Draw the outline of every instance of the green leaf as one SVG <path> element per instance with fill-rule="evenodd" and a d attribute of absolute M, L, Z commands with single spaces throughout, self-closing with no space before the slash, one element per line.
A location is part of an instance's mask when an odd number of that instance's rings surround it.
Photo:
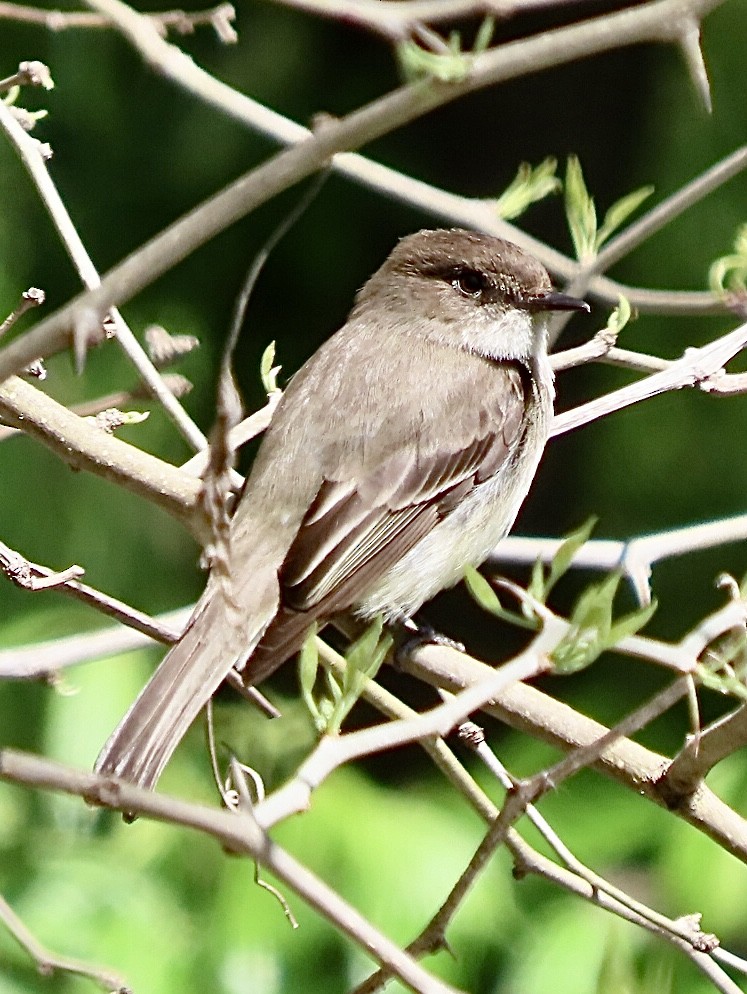
<path fill-rule="evenodd" d="M 555 158 L 547 157 L 534 169 L 528 162 L 521 163 L 514 179 L 497 200 L 494 207 L 501 218 L 510 220 L 519 216 L 532 204 L 562 189 L 562 183 L 556 175 L 557 162 Z"/>
<path fill-rule="evenodd" d="M 696 670 L 699 682 L 706 687 L 722 694 L 732 696 L 743 701 L 747 701 L 747 688 L 739 678 L 720 673 L 715 673 L 707 667 L 699 665 Z"/>
<path fill-rule="evenodd" d="M 544 603 L 545 599 L 545 570 L 544 565 L 541 559 L 537 559 L 533 565 L 529 583 L 527 589 L 528 593 L 537 600 Z"/>
<path fill-rule="evenodd" d="M 533 565 L 530 582 L 527 589 L 529 594 L 541 603 L 546 603 L 549 595 L 555 585 L 568 570 L 574 556 L 580 547 L 585 544 L 597 522 L 596 517 L 591 517 L 576 530 L 568 535 L 561 544 L 550 562 L 549 570 L 546 570 L 540 558 Z"/>
<path fill-rule="evenodd" d="M 611 313 L 607 322 L 606 328 L 617 336 L 629 322 L 631 318 L 632 312 L 629 300 L 624 295 L 619 295 L 618 300 L 618 305 Z"/>
<path fill-rule="evenodd" d="M 645 200 L 653 194 L 655 187 L 648 185 L 626 195 L 614 203 L 605 214 L 604 220 L 597 234 L 595 241 L 595 248 L 597 252 L 602 245 L 638 208 Z"/>
<path fill-rule="evenodd" d="M 487 50 L 493 37 L 495 26 L 495 17 L 491 16 L 487 16 L 483 21 L 477 33 L 472 51 L 473 55 L 478 55 Z"/>
<path fill-rule="evenodd" d="M 613 573 L 606 577 L 601 583 L 590 586 L 580 595 L 571 617 L 569 631 L 552 654 L 556 672 L 563 674 L 573 673 L 588 666 L 597 659 L 606 646 L 612 623 L 612 604 L 621 579 L 621 573 Z"/>
<path fill-rule="evenodd" d="M 302 696 L 311 715 L 318 732 L 325 730 L 320 710 L 314 697 L 314 691 L 319 665 L 319 656 L 316 642 L 317 626 L 315 622 L 310 628 L 299 654 L 298 670 Z"/>
<path fill-rule="evenodd" d="M 500 616 L 504 610 L 494 589 L 484 576 L 474 566 L 467 566 L 464 575 L 465 583 L 468 591 L 477 604 L 487 612 Z"/>
<path fill-rule="evenodd" d="M 747 224 L 741 224 L 737 230 L 734 242 L 734 252 L 723 256 L 715 260 L 709 269 L 709 285 L 713 293 L 721 295 L 729 293 L 747 293 Z"/>
<path fill-rule="evenodd" d="M 392 640 L 390 634 L 385 634 L 382 640 L 383 618 L 379 615 L 366 630 L 349 648 L 346 657 L 348 668 L 352 673 L 357 673 L 369 678 L 373 678 L 384 659 L 388 650 L 383 648 L 384 643 L 388 643 L 390 648 Z"/>
<path fill-rule="evenodd" d="M 338 681 L 336 676 L 330 669 L 324 669 L 324 680 L 329 692 L 329 699 L 332 705 L 335 706 L 343 699 L 343 691 L 342 687 Z"/>
<path fill-rule="evenodd" d="M 383 634 L 383 619 L 379 616 L 350 647 L 346 659 L 346 667 L 343 675 L 338 677 L 333 671 L 325 667 L 323 671 L 323 691 L 317 690 L 319 671 L 319 656 L 316 637 L 317 631 L 316 624 L 310 629 L 299 654 L 299 676 L 302 695 L 319 734 L 338 734 L 343 720 L 359 698 L 368 680 L 373 677 L 389 652 L 393 642 L 392 636 L 387 632 Z"/>
<path fill-rule="evenodd" d="M 588 193 L 578 157 L 572 154 L 568 159 L 565 180 L 565 210 L 576 255 L 579 260 L 592 259 L 596 252 L 597 218 L 593 199 Z"/>
<path fill-rule="evenodd" d="M 473 566 L 467 566 L 464 574 L 465 584 L 469 593 L 478 605 L 489 613 L 506 622 L 533 631 L 537 629 L 538 625 L 536 619 L 529 619 L 518 613 L 507 610 L 502 605 L 495 591 L 488 581 Z"/>
<path fill-rule="evenodd" d="M 624 639 L 635 634 L 648 624 L 658 607 L 658 602 L 654 599 L 651 603 L 636 610 L 615 621 L 610 628 L 606 648 L 612 648 Z"/>
<path fill-rule="evenodd" d="M 390 650 L 393 642 L 392 636 L 387 632 L 383 634 L 383 618 L 379 615 L 360 637 L 350 646 L 346 655 L 346 665 L 340 696 L 336 699 L 327 719 L 326 730 L 327 734 L 338 734 L 345 718 L 360 697 L 368 681 L 374 677 Z"/>
<path fill-rule="evenodd" d="M 613 602 L 622 577 L 621 572 L 614 572 L 599 583 L 589 587 L 581 594 L 570 619 L 571 628 L 553 654 L 556 672 L 565 674 L 575 672 L 593 663 L 601 653 L 612 648 L 623 639 L 636 633 L 648 623 L 657 608 L 656 601 L 613 621 Z"/>
<path fill-rule="evenodd" d="M 263 352 L 260 364 L 260 374 L 264 389 L 268 395 L 274 393 L 279 389 L 277 385 L 277 378 L 282 366 L 272 366 L 275 358 L 276 346 L 273 340 Z"/>
<path fill-rule="evenodd" d="M 543 604 L 555 585 L 568 570 L 575 555 L 578 551 L 589 539 L 598 521 L 597 516 L 590 516 L 579 528 L 567 535 L 551 561 L 550 568 L 543 592 Z"/>

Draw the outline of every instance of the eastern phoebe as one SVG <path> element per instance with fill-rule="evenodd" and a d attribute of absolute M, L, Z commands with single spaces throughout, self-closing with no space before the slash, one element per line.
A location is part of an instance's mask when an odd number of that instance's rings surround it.
<path fill-rule="evenodd" d="M 467 565 L 479 565 L 509 529 L 530 486 L 545 445 L 553 409 L 553 376 L 547 354 L 548 311 L 589 309 L 585 302 L 554 291 L 544 266 L 508 241 L 465 230 L 426 230 L 404 238 L 359 293 L 347 323 L 313 355 L 289 383 L 262 442 L 230 528 L 229 577 L 212 575 L 181 640 L 172 648 L 105 745 L 95 769 L 151 789 L 190 724 L 234 666 L 249 685 L 263 680 L 300 647 L 311 625 L 352 607 L 363 618 L 407 619 L 440 590 L 458 583 Z"/>

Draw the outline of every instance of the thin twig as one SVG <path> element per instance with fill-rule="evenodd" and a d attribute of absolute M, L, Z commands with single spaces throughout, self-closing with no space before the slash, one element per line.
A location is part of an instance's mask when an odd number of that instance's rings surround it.
<path fill-rule="evenodd" d="M 101 287 L 101 279 L 76 229 L 61 197 L 35 145 L 4 104 L 0 100 L 0 126 L 7 134 L 34 183 L 83 284 L 90 291 Z M 107 308 L 108 313 L 118 342 L 173 422 L 195 449 L 202 449 L 207 445 L 205 437 L 174 396 L 121 315 L 116 308 Z M 105 313 L 96 314 L 87 308 L 78 314 L 70 329 L 77 355 L 87 347 L 89 336 L 101 337 L 100 325 Z M 42 351 L 28 361 L 47 355 Z"/>
<path fill-rule="evenodd" d="M 679 680 L 602 736 L 597 741 L 582 749 L 576 750 L 550 770 L 542 773 L 519 785 L 510 792 L 500 813 L 489 829 L 470 862 L 441 907 L 418 938 L 406 948 L 409 953 L 418 956 L 442 946 L 447 926 L 499 846 L 506 841 L 512 825 L 523 814 L 530 803 L 587 765 L 618 737 L 645 726 L 658 715 L 666 711 L 682 692 L 684 680 Z M 691 958 L 695 958 L 694 942 L 700 943 L 699 955 L 711 950 L 715 943 L 714 937 L 701 935 L 697 940 L 690 929 L 686 938 L 662 928 L 657 928 L 649 921 L 646 927 L 659 933 L 686 951 Z M 716 975 L 719 979 L 718 989 L 731 994 L 737 994 L 739 988 L 712 962 L 699 958 L 695 961 L 712 978 Z M 373 983 L 368 982 L 357 989 L 357 994 L 369 994 L 378 989 L 386 975 L 381 970 Z M 646 925 L 646 916 L 635 913 L 635 918 Z M 628 908 L 626 917 L 633 917 L 632 909 Z"/>
<path fill-rule="evenodd" d="M 555 747 L 566 751 L 597 742 L 608 731 L 603 725 L 577 713 L 573 709 L 529 686 L 510 686 L 484 710 L 515 729 L 528 733 Z M 667 806 L 657 787 L 658 778 L 669 763 L 667 758 L 628 740 L 620 740 L 605 749 L 593 767 L 661 806 Z M 699 789 L 677 809 L 677 814 L 741 860 L 747 863 L 747 823 L 702 784 Z M 482 680 L 491 672 L 490 668 L 465 655 L 443 646 L 427 646 L 417 650 L 400 665 L 413 676 L 434 686 L 455 691 Z"/>
<path fill-rule="evenodd" d="M 723 717 L 699 733 L 689 736 L 684 747 L 673 760 L 667 769 L 660 782 L 661 791 L 666 794 L 669 803 L 674 806 L 683 797 L 691 795 L 713 767 L 724 758 L 733 754 L 747 743 L 747 706 L 743 706 L 734 712 Z"/>
<path fill-rule="evenodd" d="M 565 867 L 559 867 L 526 843 L 513 828 L 506 833 L 506 843 L 515 860 L 517 874 L 534 873 L 599 907 L 642 927 L 672 943 L 694 961 L 696 967 L 709 976 L 714 975 L 717 986 L 725 980 L 703 950 L 710 950 L 712 956 L 740 969 L 733 961 L 739 959 L 721 948 L 713 949 L 713 937 L 704 935 L 693 921 L 668 918 L 632 898 L 589 869 L 574 856 L 533 806 L 529 805 L 526 813 L 564 862 Z M 441 739 L 426 740 L 420 743 L 436 765 L 488 825 L 498 817 L 498 810 Z M 362 695 L 380 711 L 390 717 L 406 719 L 415 717 L 415 713 L 397 698 L 373 681 L 368 681 Z M 443 931 L 438 932 L 438 925 L 445 926 L 440 917 L 406 948 L 414 957 L 443 945 Z M 386 970 L 379 970 L 351 992 L 351 994 L 371 994 L 380 988 L 389 976 Z M 346 665 L 344 659 L 317 638 L 321 658 L 339 675 Z M 493 761 L 490 767 L 494 770 L 500 765 L 485 743 L 483 735 L 481 757 Z M 513 780 L 500 777 L 500 769 L 497 774 L 506 788 L 513 786 Z M 726 977 L 727 986 L 719 986 L 721 990 L 733 992 Z"/>
<path fill-rule="evenodd" d="M 274 156 L 178 220 L 110 271 L 97 289 L 82 294 L 0 352 L 0 382 L 35 358 L 65 347 L 73 328 L 80 326 L 83 315 L 102 315 L 143 289 L 205 242 L 279 193 L 326 165 L 335 154 L 363 145 L 451 101 L 483 87 L 613 49 L 647 41 L 677 41 L 673 26 L 683 16 L 703 16 L 724 0 L 657 0 L 651 3 L 508 44 L 474 57 L 468 77 L 458 82 L 422 81 L 400 88 L 341 119 L 328 121 L 309 139 Z M 99 13 L 105 13 L 159 71 L 188 87 L 195 77 L 184 72 L 188 58 L 163 41 L 150 23 L 118 0 L 89 0 Z M 232 100 L 214 81 L 199 76 L 201 86 L 211 91 L 216 102 L 227 109 Z"/>
<path fill-rule="evenodd" d="M 0 324 L 0 337 L 10 330 L 25 313 L 32 309 L 42 305 L 45 301 L 45 295 L 43 291 L 31 286 L 28 290 L 24 291 L 19 302 L 13 310 Z"/>
<path fill-rule="evenodd" d="M 368 922 L 363 916 L 320 879 L 264 833 L 249 812 L 234 813 L 186 802 L 177 798 L 141 789 L 116 779 L 77 771 L 52 761 L 14 750 L 2 750 L 0 754 L 0 780 L 57 791 L 84 798 L 87 802 L 171 824 L 194 829 L 210 836 L 231 852 L 249 856 L 260 864 L 373 958 L 388 966 L 403 983 L 421 994 L 457 994 L 454 988 L 434 978 Z"/>
<path fill-rule="evenodd" d="M 600 890 L 655 926 L 657 934 L 663 930 L 686 941 L 695 949 L 702 952 L 710 952 L 719 944 L 714 936 L 704 934 L 690 919 L 672 919 L 657 912 L 620 889 L 593 871 L 577 858 L 534 805 L 530 803 L 526 809 L 525 814 L 566 867 L 588 882 L 595 890 Z M 476 754 L 507 791 L 515 789 L 517 781 L 508 772 L 483 737 L 477 739 L 473 749 Z"/>
<path fill-rule="evenodd" d="M 399 719 L 338 737 L 326 736 L 298 770 L 294 778 L 255 808 L 255 816 L 262 827 L 268 829 L 281 820 L 308 807 L 311 793 L 338 767 L 355 759 L 414 742 L 447 734 L 470 714 L 498 695 L 510 684 L 546 672 L 549 666 L 548 655 L 560 639 L 560 627 L 549 623 L 525 650 L 482 682 L 428 712 L 406 719 Z"/>
<path fill-rule="evenodd" d="M 747 345 L 747 322 L 728 334 L 701 348 L 688 349 L 682 358 L 673 362 L 665 369 L 641 380 L 556 416 L 553 420 L 550 433 L 551 437 L 573 430 L 601 417 L 664 392 L 688 386 L 696 386 L 702 381 L 722 369 L 727 362 Z"/>
<path fill-rule="evenodd" d="M 301 10 L 316 16 L 335 19 L 378 34 L 390 41 L 397 41 L 407 37 L 419 23 L 429 24 L 489 16 L 508 18 L 532 10 L 569 5 L 572 1 L 576 7 L 590 0 L 272 0 L 277 4 Z"/>
<path fill-rule="evenodd" d="M 81 418 L 88 418 L 113 408 L 123 410 L 134 404 L 142 405 L 144 401 L 156 402 L 145 385 L 141 386 L 132 390 L 122 390 L 90 400 L 70 405 L 69 410 Z M 192 384 L 187 378 L 175 373 L 165 373 L 162 378 L 175 397 L 183 397 L 192 390 Z M 23 433 L 20 429 L 8 427 L 0 427 L 0 441 Z"/>
<path fill-rule="evenodd" d="M 0 20 L 7 20 L 19 23 L 35 24 L 54 32 L 72 29 L 112 29 L 111 21 L 104 16 L 87 11 L 72 11 L 50 10 L 8 2 L 0 2 Z M 231 23 L 235 18 L 235 10 L 230 3 L 222 3 L 211 9 L 188 13 L 182 10 L 176 10 L 146 14 L 163 37 L 170 30 L 181 35 L 192 34 L 199 25 L 211 25 L 222 42 L 232 43 L 238 40 Z"/>
<path fill-rule="evenodd" d="M 595 539 L 589 541 L 576 551 L 571 562 L 572 567 L 610 572 L 619 569 L 631 582 L 641 604 L 650 603 L 649 581 L 653 565 L 664 560 L 685 555 L 695 551 L 743 541 L 747 538 L 747 514 L 744 514 L 639 536 L 626 541 Z M 516 536 L 510 535 L 500 543 L 487 561 L 488 566 L 507 562 L 532 566 L 536 561 L 551 562 L 562 544 L 562 539 Z"/>
<path fill-rule="evenodd" d="M 23 431 L 41 442 L 75 468 L 84 468 L 98 476 L 118 484 L 167 511 L 200 538 L 204 536 L 204 523 L 197 509 L 197 498 L 200 488 L 199 481 L 175 467 L 98 429 L 85 419 L 74 414 L 32 385 L 16 377 L 12 377 L 0 386 L 0 415 L 5 423 Z"/>
<path fill-rule="evenodd" d="M 266 405 L 239 423 L 229 434 L 228 444 L 235 450 L 267 429 L 270 422 L 275 408 L 281 396 L 281 391 L 276 391 L 268 397 Z M 207 450 L 196 454 L 181 466 L 181 470 L 193 476 L 201 476 L 207 467 L 209 455 Z"/>
<path fill-rule="evenodd" d="M 725 183 L 747 168 L 747 144 L 724 158 L 643 215 L 610 240 L 590 262 L 581 268 L 567 289 L 570 294 L 585 294 L 595 276 L 606 271 L 653 235 Z"/>
<path fill-rule="evenodd" d="M 33 960 L 39 973 L 45 977 L 51 977 L 56 972 L 68 973 L 90 978 L 105 990 L 119 994 L 132 994 L 130 987 L 119 975 L 107 968 L 99 967 L 81 960 L 53 953 L 40 942 L 16 914 L 4 898 L 0 894 L 0 919 L 10 933 Z"/>
<path fill-rule="evenodd" d="M 0 541 L 0 568 L 10 580 L 25 589 L 33 591 L 47 589 L 52 586 L 150 638 L 169 645 L 179 638 L 179 631 L 164 625 L 144 613 L 81 582 L 78 578 L 84 571 L 78 566 L 70 567 L 62 573 L 57 573 L 46 567 L 32 562 Z"/>

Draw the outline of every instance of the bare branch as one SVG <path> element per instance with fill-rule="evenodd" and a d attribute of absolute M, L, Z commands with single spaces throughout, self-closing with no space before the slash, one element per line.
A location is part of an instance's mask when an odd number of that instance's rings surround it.
<path fill-rule="evenodd" d="M 34 961 L 41 976 L 50 977 L 56 972 L 68 973 L 90 978 L 107 991 L 117 994 L 131 994 L 131 989 L 120 976 L 107 968 L 99 967 L 74 958 L 63 956 L 52 952 L 40 943 L 0 894 L 0 919 L 10 933 Z"/>
<path fill-rule="evenodd" d="M 141 612 L 79 581 L 84 571 L 80 566 L 72 566 L 61 572 L 54 572 L 48 568 L 32 562 L 0 542 L 0 568 L 10 580 L 23 588 L 33 592 L 54 587 L 110 617 L 140 632 L 147 637 L 161 642 L 172 643 L 178 639 L 180 631 L 163 625 Z M 5 672 L 0 665 L 0 676 L 13 676 L 14 674 Z"/>
<path fill-rule="evenodd" d="M 50 10 L 9 2 L 0 2 L 0 20 L 39 25 L 54 32 L 72 29 L 111 29 L 112 25 L 109 19 L 101 15 L 86 11 L 70 11 Z M 212 9 L 188 13 L 182 10 L 177 10 L 147 14 L 161 35 L 165 36 L 168 30 L 184 35 L 193 33 L 196 27 L 203 25 L 211 25 L 221 41 L 225 43 L 237 42 L 237 35 L 231 24 L 235 19 L 235 10 L 230 3 L 222 3 Z"/>
<path fill-rule="evenodd" d="M 701 732 L 688 737 L 685 746 L 673 760 L 660 781 L 660 787 L 670 806 L 676 806 L 682 798 L 691 795 L 707 774 L 717 763 L 747 744 L 747 706 L 742 706 L 734 712 L 725 716 Z"/>
<path fill-rule="evenodd" d="M 35 287 L 31 287 L 22 294 L 19 302 L 11 313 L 0 324 L 0 337 L 10 330 L 17 321 L 28 311 L 43 304 L 45 300 L 45 295 L 43 291 Z"/>
<path fill-rule="evenodd" d="M 511 727 L 529 734 L 565 751 L 596 743 L 609 729 L 597 722 L 580 715 L 572 709 L 529 686 L 514 685 L 504 690 L 498 698 L 483 709 Z M 659 777 L 669 762 L 668 758 L 644 748 L 633 741 L 623 739 L 606 748 L 593 767 L 662 807 L 666 805 L 658 788 Z M 741 860 L 747 863 L 747 823 L 702 784 L 695 793 L 677 810 L 677 814 Z M 492 669 L 465 655 L 443 646 L 426 646 L 418 650 L 401 665 L 408 673 L 430 684 L 453 692 L 483 679 Z"/>
<path fill-rule="evenodd" d="M 747 345 L 747 323 L 743 325 L 719 339 L 699 349 L 688 349 L 682 358 L 670 364 L 668 368 L 571 410 L 555 416 L 551 429 L 551 438 L 631 405 L 670 390 L 697 385 L 720 370 L 735 355 Z"/>
<path fill-rule="evenodd" d="M 18 71 L 11 76 L 0 80 L 0 92 L 6 92 L 14 87 L 27 86 L 40 86 L 47 90 L 53 89 L 54 85 L 49 68 L 43 63 L 39 61 L 24 61 L 19 64 Z"/>
<path fill-rule="evenodd" d="M 101 280 L 34 143 L 18 124 L 4 103 L 0 102 L 0 125 L 9 137 L 33 181 L 84 286 L 91 290 L 101 287 Z M 158 399 L 171 419 L 194 448 L 200 450 L 207 445 L 205 437 L 169 390 L 159 373 L 121 315 L 114 307 L 108 313 L 116 338 L 144 381 Z M 87 307 L 79 312 L 69 329 L 79 362 L 90 341 L 100 338 L 104 312 L 97 315 Z M 42 350 L 27 361 L 46 356 L 48 352 Z M 70 344 L 67 340 L 59 344 L 63 348 Z"/>
<path fill-rule="evenodd" d="M 303 865 L 264 833 L 249 812 L 234 813 L 186 802 L 174 797 L 137 788 L 124 782 L 90 773 L 82 773 L 54 762 L 14 750 L 1 750 L 0 755 L 0 780 L 57 791 L 83 798 L 88 802 L 127 813 L 150 817 L 158 821 L 190 828 L 211 836 L 230 852 L 249 856 L 276 876 L 281 882 L 356 943 L 366 953 L 385 965 L 405 984 L 420 994 L 456 994 L 455 989 L 431 976 L 395 944 L 372 926 L 363 916 Z"/>
<path fill-rule="evenodd" d="M 490 16 L 508 18 L 524 12 L 550 7 L 558 7 L 569 4 L 572 0 L 272 0 L 277 3 L 304 11 L 313 15 L 335 19 L 378 34 L 390 41 L 400 40 L 408 36 L 419 23 L 432 24 L 460 19 Z M 590 0 L 573 0 L 576 6 Z"/>
<path fill-rule="evenodd" d="M 684 16 L 700 17 L 721 4 L 722 0 L 656 0 L 648 4 L 509 44 L 473 58 L 471 73 L 461 81 L 446 84 L 433 80 L 405 86 L 339 120 L 329 121 L 311 138 L 267 160 L 160 233 L 108 273 L 99 287 L 78 297 L 0 352 L 0 382 L 38 356 L 67 347 L 71 331 L 80 325 L 83 314 L 100 316 L 133 296 L 219 232 L 298 181 L 323 167 L 336 153 L 358 147 L 474 90 L 530 72 L 535 72 L 608 50 L 645 41 L 677 41 L 674 25 Z M 89 0 L 99 12 L 110 17 L 150 63 L 186 86 L 195 74 L 185 74 L 185 64 L 195 65 L 179 51 L 165 43 L 147 20 L 117 0 Z M 213 80 L 198 74 L 201 83 L 225 109 L 233 104 L 228 93 Z"/>
<path fill-rule="evenodd" d="M 268 397 L 267 404 L 262 408 L 238 424 L 229 434 L 228 444 L 235 450 L 264 431 L 269 425 L 275 408 L 281 396 L 280 391 L 276 391 Z M 192 458 L 182 465 L 181 469 L 193 476 L 201 476 L 208 464 L 208 452 L 201 452 L 195 454 Z"/>
<path fill-rule="evenodd" d="M 663 560 L 688 554 L 694 551 L 747 540 L 747 514 L 717 520 L 640 536 L 626 541 L 596 539 L 588 542 L 575 553 L 571 565 L 576 568 L 610 571 L 620 569 L 631 581 L 641 603 L 650 603 L 649 581 L 653 564 Z M 538 560 L 548 563 L 552 560 L 562 543 L 561 539 L 523 537 L 510 535 L 502 541 L 488 560 L 489 565 L 507 562 L 531 565 Z"/>
<path fill-rule="evenodd" d="M 75 468 L 84 468 L 145 498 L 178 519 L 197 536 L 203 535 L 204 525 L 197 509 L 199 482 L 171 465 L 97 429 L 86 420 L 72 413 L 35 387 L 15 377 L 10 377 L 0 388 L 0 416 L 8 424 L 34 437 Z"/>
<path fill-rule="evenodd" d="M 747 146 L 742 146 L 654 207 L 612 239 L 607 244 L 590 262 L 584 264 L 568 286 L 568 293 L 583 295 L 588 287 L 594 287 L 594 277 L 605 271 L 661 229 L 711 193 L 747 168 Z M 639 300 L 634 305 L 641 309 Z"/>
<path fill-rule="evenodd" d="M 481 682 L 470 687 L 468 693 L 462 692 L 429 712 L 407 719 L 400 719 L 339 737 L 326 736 L 299 769 L 293 780 L 255 807 L 255 816 L 262 827 L 268 829 L 281 820 L 308 807 L 311 792 L 338 767 L 357 758 L 427 738 L 446 735 L 470 714 L 497 696 L 509 684 L 538 675 L 550 667 L 549 654 L 562 636 L 565 626 L 551 619 L 526 650 Z"/>

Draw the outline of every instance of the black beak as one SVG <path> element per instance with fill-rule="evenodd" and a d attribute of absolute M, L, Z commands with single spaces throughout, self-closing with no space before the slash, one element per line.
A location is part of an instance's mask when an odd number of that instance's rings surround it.
<path fill-rule="evenodd" d="M 588 303 L 580 299 L 559 292 L 553 291 L 546 294 L 534 296 L 529 298 L 525 301 L 525 306 L 532 311 L 548 311 L 552 310 L 563 311 L 575 310 L 589 312 L 591 309 Z"/>

